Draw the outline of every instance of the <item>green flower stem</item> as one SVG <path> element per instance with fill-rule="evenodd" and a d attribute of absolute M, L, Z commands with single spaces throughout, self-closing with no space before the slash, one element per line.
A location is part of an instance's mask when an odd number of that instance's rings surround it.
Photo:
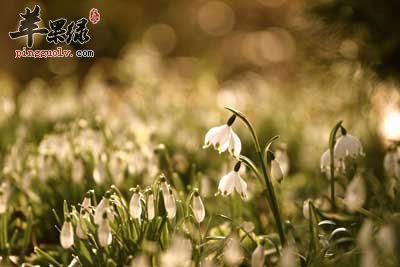
<path fill-rule="evenodd" d="M 336 136 L 337 132 L 341 126 L 342 122 L 343 121 L 339 121 L 333 128 L 330 134 L 329 142 L 330 160 L 330 177 L 331 189 L 330 191 L 331 197 L 332 211 L 336 213 L 335 189 L 335 174 L 334 169 L 335 171 L 334 154 L 334 148 L 336 141 Z"/>
<path fill-rule="evenodd" d="M 252 125 L 244 114 L 237 110 L 229 107 L 224 107 L 227 109 L 237 115 L 244 123 L 250 131 L 252 136 L 256 151 L 258 157 L 261 165 L 262 173 L 264 177 L 267 193 L 264 194 L 271 209 L 275 220 L 276 226 L 280 239 L 282 246 L 286 245 L 286 241 L 283 228 L 282 221 L 277 201 L 273 186 L 269 175 L 267 169 L 261 150 L 261 147 L 255 131 Z M 273 137 L 267 144 L 267 148 L 273 142 L 277 137 Z"/>

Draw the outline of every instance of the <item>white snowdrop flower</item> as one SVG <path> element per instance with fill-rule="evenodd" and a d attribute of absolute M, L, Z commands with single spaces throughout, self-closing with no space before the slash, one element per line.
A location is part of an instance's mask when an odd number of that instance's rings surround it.
<path fill-rule="evenodd" d="M 276 159 L 272 159 L 274 160 L 271 160 L 271 174 L 274 179 L 279 183 L 281 183 L 283 179 L 283 174 L 279 163 Z"/>
<path fill-rule="evenodd" d="M 154 199 L 154 195 L 153 192 L 149 192 L 149 194 L 147 198 L 146 206 L 147 210 L 147 219 L 150 221 L 154 219 L 155 215 Z"/>
<path fill-rule="evenodd" d="M 138 188 L 137 186 L 134 190 L 133 188 L 133 194 L 130 200 L 129 206 L 130 216 L 134 219 L 140 219 L 142 212 L 142 206 L 140 193 Z"/>
<path fill-rule="evenodd" d="M 175 217 L 176 213 L 176 204 L 174 195 L 168 184 L 164 175 L 161 175 L 160 178 L 160 188 L 161 190 L 163 195 L 164 205 L 165 208 L 167 213 L 167 218 L 171 219 Z"/>
<path fill-rule="evenodd" d="M 96 206 L 94 214 L 94 223 L 98 225 L 99 225 L 102 220 L 104 212 L 107 212 L 108 219 L 111 220 L 113 219 L 113 215 L 111 210 L 110 209 L 110 205 L 109 200 L 110 194 L 111 193 L 107 192 L 105 197 L 103 197 L 98 205 Z"/>
<path fill-rule="evenodd" d="M 63 223 L 60 234 L 60 242 L 62 247 L 66 249 L 70 248 L 73 245 L 74 241 L 74 232 L 72 223 L 69 218 Z"/>
<path fill-rule="evenodd" d="M 289 172 L 290 166 L 290 160 L 285 148 L 278 148 L 274 153 L 275 158 L 278 162 L 282 171 L 283 175 L 283 176 L 287 176 Z"/>
<path fill-rule="evenodd" d="M 77 157 L 75 157 L 72 162 L 71 169 L 71 174 L 72 180 L 76 183 L 81 182 L 84 176 L 84 170 L 85 172 L 84 165 L 81 159 Z"/>
<path fill-rule="evenodd" d="M 107 213 L 104 213 L 101 221 L 98 228 L 98 237 L 99 245 L 102 247 L 106 247 L 111 244 L 112 240 L 112 235 L 111 230 L 109 225 L 109 221 L 107 218 Z"/>
<path fill-rule="evenodd" d="M 231 126 L 234 122 L 236 118 L 236 115 L 232 115 L 229 119 L 225 125 L 223 125 L 211 128 L 206 134 L 203 148 L 206 148 L 212 145 L 216 149 L 221 153 L 227 150 L 236 157 L 240 156 L 241 148 L 241 142 L 238 136 L 233 130 Z"/>
<path fill-rule="evenodd" d="M 397 177 L 395 178 L 400 178 L 400 152 L 399 148 L 392 146 L 390 146 L 384 158 L 384 169 L 388 176 Z"/>
<path fill-rule="evenodd" d="M 161 175 L 160 176 L 160 187 L 162 192 L 164 196 L 169 194 L 169 184 L 167 182 L 166 178 L 163 174 Z"/>
<path fill-rule="evenodd" d="M 233 171 L 230 172 L 221 178 L 220 183 L 219 181 L 218 191 L 224 196 L 230 195 L 234 190 L 235 189 L 240 195 L 243 199 L 247 198 L 247 183 L 240 177 L 239 172 L 241 164 L 240 160 L 235 166 Z"/>
<path fill-rule="evenodd" d="M 83 200 L 81 204 L 80 211 L 80 215 L 83 216 L 83 212 L 86 216 L 89 216 L 89 214 L 90 213 L 86 212 L 89 208 L 90 206 L 91 208 L 91 203 L 90 192 L 87 192 L 86 195 Z"/>
<path fill-rule="evenodd" d="M 228 266 L 235 266 L 239 264 L 243 261 L 243 252 L 240 245 L 240 241 L 238 237 L 237 236 L 233 236 L 233 237 L 229 239 L 224 249 L 224 259 Z"/>
<path fill-rule="evenodd" d="M 190 240 L 177 235 L 172 238 L 171 245 L 166 251 L 161 254 L 161 267 L 188 267 L 192 266 L 192 244 Z"/>
<path fill-rule="evenodd" d="M 169 219 L 173 219 L 176 215 L 176 203 L 174 195 L 172 191 L 173 190 L 169 190 L 168 194 L 164 195 L 163 194 L 164 199 L 164 203 L 167 213 L 167 218 Z"/>
<path fill-rule="evenodd" d="M 194 216 L 197 222 L 200 223 L 204 220 L 205 216 L 205 208 L 202 201 L 200 196 L 198 192 L 196 191 L 195 191 L 193 196 L 192 203 L 192 208 Z"/>
<path fill-rule="evenodd" d="M 260 244 L 259 243 L 254 251 L 253 251 L 251 259 L 251 266 L 254 267 L 262 267 L 264 266 L 265 258 L 264 251 L 264 247 Z"/>
<path fill-rule="evenodd" d="M 310 214 L 309 210 L 310 206 L 310 201 L 312 200 L 308 199 L 304 201 L 303 204 L 303 212 L 302 210 L 304 218 L 306 218 L 308 221 L 310 218 Z"/>
<path fill-rule="evenodd" d="M 346 130 L 342 127 L 342 136 L 337 139 L 334 149 L 334 154 L 336 159 L 343 160 L 345 157 L 350 156 L 354 157 L 363 154 L 363 150 L 361 142 L 355 137 L 351 135 L 347 134 Z"/>
<path fill-rule="evenodd" d="M 389 256 L 391 255 L 395 255 L 396 251 L 396 241 L 397 243 L 396 237 L 397 235 L 395 229 L 390 225 L 383 225 L 378 232 L 377 237 L 377 241 L 382 250 L 385 254 Z"/>
<path fill-rule="evenodd" d="M 367 195 L 365 183 L 363 179 L 360 175 L 356 175 L 347 187 L 345 196 L 344 201 L 348 209 L 352 212 L 354 212 L 361 208 L 364 204 L 366 200 Z"/>

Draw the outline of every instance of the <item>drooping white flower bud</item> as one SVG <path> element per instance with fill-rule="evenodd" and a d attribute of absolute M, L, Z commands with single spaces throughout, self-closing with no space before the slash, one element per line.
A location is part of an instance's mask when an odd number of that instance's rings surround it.
<path fill-rule="evenodd" d="M 169 219 L 173 219 L 176 215 L 176 203 L 174 195 L 172 191 L 173 190 L 169 190 L 169 192 L 167 195 L 163 195 L 164 199 L 164 203 L 167 213 L 167 218 Z"/>
<path fill-rule="evenodd" d="M 276 181 L 280 183 L 283 179 L 283 174 L 280 166 L 278 161 L 276 159 L 272 159 L 274 160 L 271 160 L 271 174 L 274 179 L 276 179 Z"/>
<path fill-rule="evenodd" d="M 60 234 L 60 242 L 62 247 L 66 249 L 70 248 L 74 243 L 74 234 L 73 227 L 72 223 L 69 218 L 63 223 Z"/>
<path fill-rule="evenodd" d="M 142 212 L 142 205 L 141 200 L 140 193 L 138 188 L 136 188 L 135 187 L 134 192 L 130 200 L 129 206 L 130 216 L 134 219 L 140 219 Z"/>
<path fill-rule="evenodd" d="M 169 186 L 167 182 L 166 177 L 163 175 L 161 175 L 160 178 L 160 187 L 162 192 L 164 196 L 169 194 Z"/>
<path fill-rule="evenodd" d="M 256 248 L 252 254 L 251 261 L 251 266 L 254 267 L 262 267 L 264 266 L 265 258 L 264 252 L 264 248 L 262 245 L 258 244 Z"/>
<path fill-rule="evenodd" d="M 109 220 L 113 220 L 113 215 L 111 210 L 110 209 L 109 199 L 111 193 L 107 192 L 105 197 L 103 197 L 99 204 L 97 206 L 94 213 L 94 223 L 98 225 L 99 225 L 102 220 L 102 219 L 104 212 L 107 212 L 107 215 Z"/>
<path fill-rule="evenodd" d="M 204 220 L 205 216 L 205 208 L 202 201 L 200 196 L 198 192 L 196 191 L 193 196 L 192 205 L 193 213 L 195 218 L 198 223 L 200 223 Z"/>
<path fill-rule="evenodd" d="M 344 200 L 346 205 L 351 212 L 354 212 L 361 208 L 364 204 L 366 199 L 366 188 L 365 183 L 363 179 L 360 175 L 356 175 L 350 183 L 347 188 L 345 198 Z"/>
<path fill-rule="evenodd" d="M 102 247 L 106 247 L 111 244 L 112 240 L 112 235 L 111 230 L 109 224 L 109 222 L 107 218 L 107 214 L 105 213 L 104 212 L 103 217 L 99 225 L 98 232 L 98 237 L 99 245 Z"/>
<path fill-rule="evenodd" d="M 155 215 L 154 201 L 154 197 L 153 192 L 150 192 L 148 196 L 146 204 L 147 212 L 147 219 L 150 221 L 154 219 Z"/>
<path fill-rule="evenodd" d="M 277 149 L 274 153 L 275 159 L 278 161 L 283 174 L 283 176 L 287 176 L 289 172 L 290 166 L 290 160 L 287 151 L 286 146 L 285 146 Z"/>

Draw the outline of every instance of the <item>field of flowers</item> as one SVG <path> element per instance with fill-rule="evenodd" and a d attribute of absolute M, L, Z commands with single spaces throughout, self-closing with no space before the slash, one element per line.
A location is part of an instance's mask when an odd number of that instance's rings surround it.
<path fill-rule="evenodd" d="M 83 91 L 56 90 L 49 95 L 44 80 L 34 80 L 28 89 L 13 99 L 14 94 L 4 94 L 1 136 L 0 246 L 1 266 L 261 266 L 360 266 L 364 267 L 399 266 L 398 241 L 400 220 L 399 205 L 400 152 L 396 142 L 390 142 L 385 155 L 374 157 L 385 168 L 381 176 L 368 166 L 368 151 L 374 151 L 349 130 L 353 128 L 344 121 L 333 123 L 329 129 L 312 133 L 313 143 L 320 152 L 313 165 L 306 157 L 311 150 L 300 147 L 299 140 L 307 141 L 301 132 L 282 129 L 286 136 L 280 136 L 268 126 L 276 124 L 276 118 L 265 116 L 266 109 L 256 110 L 249 100 L 244 106 L 245 94 L 217 95 L 211 90 L 196 90 L 196 95 L 187 95 L 162 87 L 162 81 L 144 80 L 139 84 L 147 89 L 139 99 L 136 90 L 111 90 L 102 85 L 99 78 L 94 77 Z M 202 86 L 212 86 L 212 79 L 207 75 L 198 77 Z M 210 98 L 228 100 L 227 104 L 203 100 Z M 239 105 L 250 114 L 244 113 L 231 104 Z M 188 102 L 178 98 L 199 99 Z M 148 114 L 150 102 L 155 108 Z M 180 110 L 193 110 L 183 114 Z"/>
<path fill-rule="evenodd" d="M 96 11 L 96 21 L 89 20 L 86 34 L 91 36 L 90 42 L 64 45 L 49 43 L 46 37 L 35 36 L 33 50 L 64 49 L 93 51 L 93 57 L 43 58 L 14 58 L 14 52 L 24 48 L 25 40 L 0 37 L 0 194 L 0 267 L 215 267 L 219 266 L 286 267 L 400 267 L 400 124 L 399 45 L 397 29 L 397 3 L 390 2 L 327 0 L 314 1 L 260 0 L 254 1 L 186 0 L 120 1 L 72 0 L 68 2 L 41 0 L 41 27 L 61 16 L 73 23 Z M 0 15 L 0 29 L 8 32 L 24 28 L 19 23 L 31 1 L 10 1 L 6 14 Z"/>

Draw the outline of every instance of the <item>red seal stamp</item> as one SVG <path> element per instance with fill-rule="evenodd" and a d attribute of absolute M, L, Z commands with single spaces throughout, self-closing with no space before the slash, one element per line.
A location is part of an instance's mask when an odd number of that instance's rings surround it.
<path fill-rule="evenodd" d="M 97 24 L 100 20 L 100 14 L 98 10 L 96 8 L 92 8 L 89 13 L 89 19 L 92 24 Z"/>

